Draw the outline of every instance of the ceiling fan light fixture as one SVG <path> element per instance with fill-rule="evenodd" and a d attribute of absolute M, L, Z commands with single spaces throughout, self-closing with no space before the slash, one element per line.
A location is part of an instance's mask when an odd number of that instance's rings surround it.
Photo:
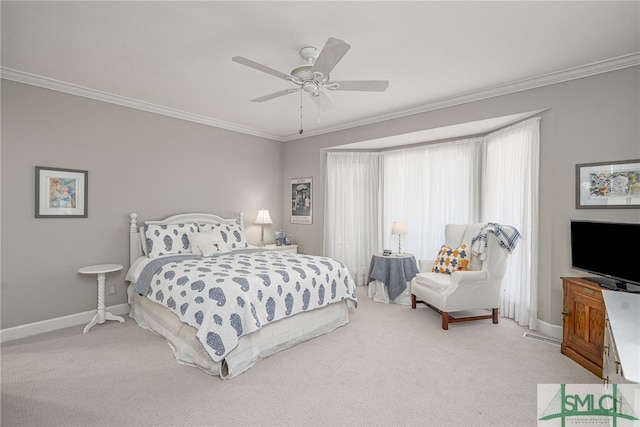
<path fill-rule="evenodd" d="M 310 81 L 305 81 L 302 85 L 302 89 L 306 92 L 317 95 L 319 93 L 319 89 L 318 85 L 314 82 Z"/>

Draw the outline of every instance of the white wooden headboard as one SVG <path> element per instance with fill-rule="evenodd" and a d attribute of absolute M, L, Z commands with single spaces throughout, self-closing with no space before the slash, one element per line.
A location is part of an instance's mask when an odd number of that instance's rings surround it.
<path fill-rule="evenodd" d="M 142 244 L 142 240 L 139 229 L 143 224 L 156 225 L 165 225 L 185 223 L 211 224 L 226 223 L 238 223 L 244 229 L 243 213 L 240 212 L 237 219 L 226 219 L 213 214 L 199 213 L 190 213 L 174 215 L 161 220 L 144 221 L 142 224 L 138 225 L 137 218 L 138 216 L 135 212 L 130 214 L 129 228 L 130 246 L 130 265 L 136 260 L 144 255 Z"/>

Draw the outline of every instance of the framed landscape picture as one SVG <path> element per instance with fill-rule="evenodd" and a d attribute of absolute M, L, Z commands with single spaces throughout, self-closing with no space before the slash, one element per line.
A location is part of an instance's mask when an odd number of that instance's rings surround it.
<path fill-rule="evenodd" d="M 82 170 L 64 169 L 36 166 L 35 173 L 35 218 L 87 218 L 88 214 L 88 181 L 88 172 Z"/>
<path fill-rule="evenodd" d="M 299 178 L 291 180 L 291 223 L 300 224 L 312 224 L 312 186 L 313 188 L 312 178 Z"/>
<path fill-rule="evenodd" d="M 635 160 L 581 164 L 576 165 L 576 208 L 580 209 L 589 208 L 640 208 L 640 160 Z"/>

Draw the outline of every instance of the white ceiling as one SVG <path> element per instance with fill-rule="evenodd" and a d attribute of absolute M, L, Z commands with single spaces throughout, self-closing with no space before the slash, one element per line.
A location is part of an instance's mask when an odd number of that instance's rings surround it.
<path fill-rule="evenodd" d="M 391 83 L 387 92 L 330 92 L 335 110 L 319 113 L 307 95 L 303 99 L 304 137 L 534 87 L 600 72 L 640 64 L 640 1 L 553 2 L 359 1 L 327 2 L 285 1 L 115 2 L 1 1 L 2 77 L 281 141 L 300 139 L 300 97 L 297 92 L 262 103 L 249 102 L 254 98 L 292 87 L 291 83 L 231 61 L 232 56 L 243 56 L 285 73 L 304 63 L 297 52 L 307 44 L 321 49 L 329 36 L 341 39 L 353 46 L 330 75 L 333 80 L 387 79 Z"/>

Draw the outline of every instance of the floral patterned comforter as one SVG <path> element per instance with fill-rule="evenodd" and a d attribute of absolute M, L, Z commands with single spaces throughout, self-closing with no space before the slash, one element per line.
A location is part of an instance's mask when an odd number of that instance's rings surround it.
<path fill-rule="evenodd" d="M 187 255 L 170 256 L 153 259 L 146 265 L 137 279 L 135 289 L 137 293 L 165 306 L 179 317 L 182 322 L 197 329 L 197 337 L 214 361 L 221 361 L 238 343 L 240 337 L 255 331 L 269 323 L 345 300 L 353 307 L 357 306 L 355 283 L 344 265 L 330 258 L 284 252 L 248 249 L 235 251 L 210 257 Z"/>

